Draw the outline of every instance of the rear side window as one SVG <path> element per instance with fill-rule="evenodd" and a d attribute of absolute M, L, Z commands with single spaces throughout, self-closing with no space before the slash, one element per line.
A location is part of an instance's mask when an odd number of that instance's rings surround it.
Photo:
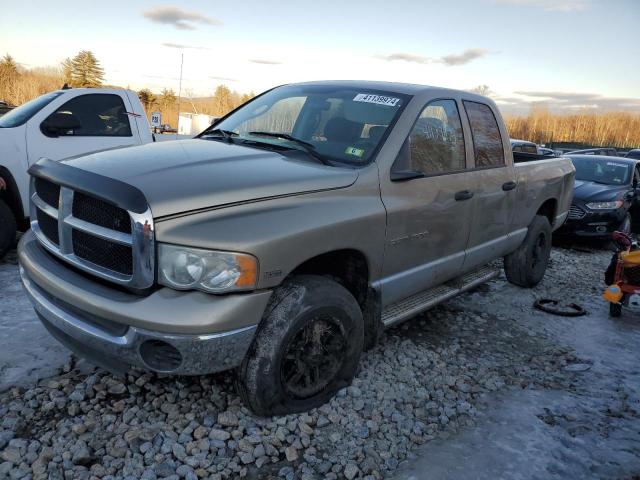
<path fill-rule="evenodd" d="M 475 160 L 475 166 L 480 168 L 501 166 L 505 165 L 503 146 L 501 137 L 496 119 L 490 107 L 484 104 L 468 101 L 464 101 L 464 105 L 467 113 L 471 129 L 474 146 Z"/>
<path fill-rule="evenodd" d="M 421 171 L 426 175 L 434 175 L 466 169 L 465 149 L 463 131 L 457 106 L 455 100 L 435 100 L 428 104 L 422 111 L 412 130 L 409 138 L 411 170 Z"/>
<path fill-rule="evenodd" d="M 43 132 L 47 130 L 48 123 L 54 123 L 61 115 L 69 117 L 67 123 L 70 127 L 58 132 L 60 136 L 91 136 L 124 137 L 132 136 L 129 118 L 123 100 L 119 95 L 109 94 L 87 94 L 73 98 L 60 107 L 51 115 L 43 121 L 42 128 Z"/>

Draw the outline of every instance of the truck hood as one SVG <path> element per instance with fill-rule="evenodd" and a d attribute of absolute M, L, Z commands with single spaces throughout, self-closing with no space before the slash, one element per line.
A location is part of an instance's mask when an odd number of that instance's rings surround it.
<path fill-rule="evenodd" d="M 125 182 L 139 189 L 145 196 L 155 218 L 196 210 L 271 198 L 346 187 L 354 183 L 358 175 L 357 170 L 323 165 L 312 159 L 307 159 L 306 154 L 285 156 L 276 152 L 239 145 L 235 145 L 210 140 L 190 139 L 186 140 L 149 144 L 135 147 L 106 151 L 64 161 L 74 167 Z"/>

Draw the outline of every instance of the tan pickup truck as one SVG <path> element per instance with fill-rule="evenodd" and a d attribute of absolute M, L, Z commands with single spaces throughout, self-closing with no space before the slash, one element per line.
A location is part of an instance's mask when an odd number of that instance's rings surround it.
<path fill-rule="evenodd" d="M 195 139 L 107 151 L 63 162 L 42 160 L 31 168 L 31 231 L 22 237 L 18 248 L 23 282 L 41 320 L 54 336 L 80 355 L 116 371 L 131 366 L 174 374 L 204 374 L 237 367 L 238 388 L 247 406 L 260 415 L 302 411 L 321 404 L 353 379 L 363 349 L 373 344 L 382 330 L 495 276 L 498 272 L 484 265 L 503 256 L 507 279 L 518 285 L 531 288 L 542 279 L 548 261 L 552 231 L 565 221 L 575 176 L 571 161 L 561 158 L 530 159 L 514 165 L 508 134 L 493 101 L 467 92 L 407 84 L 344 81 L 295 84 L 273 88 L 225 116 Z"/>

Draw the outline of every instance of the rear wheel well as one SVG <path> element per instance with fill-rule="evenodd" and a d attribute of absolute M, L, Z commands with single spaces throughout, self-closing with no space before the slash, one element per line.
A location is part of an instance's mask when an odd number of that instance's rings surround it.
<path fill-rule="evenodd" d="M 365 324 L 365 347 L 370 347 L 374 345 L 382 329 L 381 323 L 379 294 L 369 286 L 369 268 L 367 259 L 363 253 L 354 249 L 344 249 L 321 254 L 307 260 L 293 270 L 289 276 L 305 274 L 325 276 L 339 283 L 351 293 L 359 304 L 362 311 Z"/>
<path fill-rule="evenodd" d="M 555 222 L 556 217 L 557 205 L 557 201 L 554 199 L 548 199 L 541 205 L 536 214 L 541 215 L 545 217 L 549 220 L 550 225 L 553 226 Z"/>

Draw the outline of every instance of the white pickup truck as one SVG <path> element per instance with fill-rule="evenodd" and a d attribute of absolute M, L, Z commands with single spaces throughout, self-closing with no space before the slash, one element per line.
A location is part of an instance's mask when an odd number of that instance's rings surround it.
<path fill-rule="evenodd" d="M 89 89 L 80 88 L 58 90 L 41 96 L 10 111 L 0 118 L 0 259 L 14 243 L 16 231 L 28 229 L 28 207 L 29 185 L 27 169 L 43 157 L 58 160 L 109 149 L 145 144 L 155 141 L 141 103 L 135 91 L 120 89 Z M 162 140 L 175 139 L 175 135 L 161 135 Z"/>

